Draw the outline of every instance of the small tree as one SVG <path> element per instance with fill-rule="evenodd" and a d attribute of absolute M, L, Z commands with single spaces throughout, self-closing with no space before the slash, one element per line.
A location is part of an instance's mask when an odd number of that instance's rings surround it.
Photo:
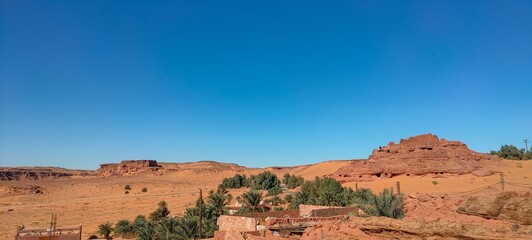
<path fill-rule="evenodd" d="M 133 234 L 135 232 L 133 226 L 129 220 L 124 219 L 119 221 L 118 221 L 115 226 L 114 233 L 115 235 L 123 237 L 129 235 Z"/>
<path fill-rule="evenodd" d="M 148 222 L 147 223 L 147 224 L 139 228 L 136 232 L 136 234 L 137 240 L 155 240 L 156 238 L 155 226 L 154 223 Z"/>
<path fill-rule="evenodd" d="M 103 236 L 107 239 L 111 238 L 110 237 L 110 235 L 113 231 L 112 223 L 108 222 L 98 225 L 98 234 L 102 235 Z"/>
<path fill-rule="evenodd" d="M 263 212 L 264 210 L 260 205 L 261 202 L 263 198 L 262 193 L 259 192 L 255 190 L 251 190 L 251 191 L 243 193 L 242 195 L 242 199 L 244 203 L 243 209 L 246 211 L 255 212 Z"/>
<path fill-rule="evenodd" d="M 148 221 L 144 215 L 138 215 L 135 219 L 133 223 L 132 222 L 132 226 L 135 232 L 136 232 L 141 228 L 147 225 L 148 223 Z"/>
<path fill-rule="evenodd" d="M 162 201 L 158 203 L 158 207 L 155 211 L 150 214 L 150 220 L 157 222 L 162 219 L 167 217 L 170 213 L 169 209 L 168 211 L 168 206 L 166 202 L 164 201 Z"/>
<path fill-rule="evenodd" d="M 124 189 L 127 191 L 131 190 L 131 186 L 128 184 L 129 185 L 125 185 Z"/>
<path fill-rule="evenodd" d="M 371 198 L 364 204 L 359 205 L 359 208 L 363 210 L 368 216 L 384 216 L 386 217 L 400 219 L 404 217 L 404 213 L 403 196 L 402 194 L 396 195 L 398 196 L 393 195 L 393 188 L 385 189 L 378 195 Z"/>

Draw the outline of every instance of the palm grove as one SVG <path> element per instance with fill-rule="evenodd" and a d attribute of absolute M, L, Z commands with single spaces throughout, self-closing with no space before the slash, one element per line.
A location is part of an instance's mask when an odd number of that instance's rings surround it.
<path fill-rule="evenodd" d="M 369 189 L 362 189 L 355 191 L 350 188 L 342 187 L 340 183 L 334 179 L 317 177 L 313 180 L 306 181 L 300 176 L 285 174 L 281 180 L 273 173 L 266 171 L 256 175 L 247 176 L 238 174 L 231 178 L 225 178 L 215 191 L 211 190 L 205 200 L 201 198 L 197 199 L 195 207 L 186 209 L 183 216 L 171 216 L 166 202 L 161 201 L 154 212 L 147 216 L 139 215 L 132 221 L 124 219 L 119 221 L 114 225 L 109 222 L 100 224 L 98 234 L 109 239 L 111 235 L 142 240 L 192 239 L 213 237 L 214 233 L 217 229 L 217 220 L 219 216 L 228 213 L 226 207 L 233 199 L 226 189 L 243 188 L 250 188 L 236 199 L 243 207 L 235 214 L 245 214 L 251 212 L 257 212 L 270 211 L 270 207 L 266 208 L 266 203 L 270 206 L 274 206 L 273 210 L 298 209 L 300 204 L 306 204 L 328 206 L 356 206 L 364 211 L 364 216 L 384 216 L 394 218 L 402 218 L 404 215 L 402 194 L 394 195 L 392 189 L 386 189 L 380 194 L 375 194 Z M 300 191 L 293 194 L 287 194 L 282 200 L 278 195 L 285 189 L 293 189 L 297 187 L 301 187 Z M 201 236 L 198 230 L 199 226 L 200 204 L 202 217 L 201 222 L 202 229 Z M 266 191 L 266 196 L 262 194 Z"/>

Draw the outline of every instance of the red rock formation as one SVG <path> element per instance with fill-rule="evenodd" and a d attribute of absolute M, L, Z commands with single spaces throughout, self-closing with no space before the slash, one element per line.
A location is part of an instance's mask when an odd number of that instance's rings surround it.
<path fill-rule="evenodd" d="M 378 217 L 360 218 L 352 217 L 347 221 L 343 220 L 339 221 L 328 221 L 318 222 L 315 226 L 307 228 L 300 240 L 313 239 L 530 239 L 531 226 L 523 225 L 516 226 L 515 224 L 502 222 L 497 223 L 485 221 L 477 223 L 470 223 L 458 221 L 452 221 L 434 220 L 430 221 L 406 219 L 401 220 L 383 217 Z"/>
<path fill-rule="evenodd" d="M 156 160 L 124 160 L 117 164 L 113 163 L 100 164 L 100 168 L 96 171 L 101 175 L 105 176 L 118 175 L 128 175 L 137 173 L 146 172 L 156 171 L 160 169 L 160 165 L 159 167 Z"/>
<path fill-rule="evenodd" d="M 532 193 L 528 192 L 521 194 L 514 192 L 506 192 L 495 195 L 488 195 L 474 196 L 470 197 L 461 204 L 457 210 L 458 213 L 482 217 L 484 218 L 505 220 L 523 224 L 532 225 Z"/>
<path fill-rule="evenodd" d="M 483 176 L 490 175 L 496 172 L 496 166 L 501 163 L 501 159 L 495 156 L 478 153 L 469 149 L 464 143 L 457 141 L 448 141 L 431 134 L 418 135 L 420 136 L 411 137 L 405 140 L 401 139 L 399 144 L 391 142 L 386 146 L 373 150 L 368 160 L 360 161 L 354 161 L 348 166 L 340 168 L 333 176 L 341 181 L 370 181 L 377 178 L 388 178 L 399 175 L 422 175 L 438 177 L 467 174 L 471 173 L 478 176 Z"/>
<path fill-rule="evenodd" d="M 79 170 L 75 170 L 52 167 L 18 167 L 12 168 L 6 167 L 4 168 L 0 168 L 0 181 L 6 181 L 29 180 L 37 180 L 58 178 L 76 176 L 87 176 L 91 174 L 91 171 Z"/>

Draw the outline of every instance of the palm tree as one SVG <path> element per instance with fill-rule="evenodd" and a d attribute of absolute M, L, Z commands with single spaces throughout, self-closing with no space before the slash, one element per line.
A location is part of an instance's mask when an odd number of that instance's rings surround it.
<path fill-rule="evenodd" d="M 403 195 L 401 194 L 394 196 L 392 187 L 389 189 L 384 189 L 383 192 L 378 195 L 371 198 L 364 204 L 358 206 L 369 216 L 384 216 L 386 217 L 400 219 L 404 217 Z"/>
<path fill-rule="evenodd" d="M 254 212 L 264 211 L 264 210 L 260 205 L 263 198 L 262 193 L 259 192 L 255 190 L 251 190 L 248 192 L 246 192 L 242 194 L 242 199 L 244 202 L 244 208 L 249 211 Z"/>
<path fill-rule="evenodd" d="M 119 221 L 118 221 L 115 226 L 114 233 L 117 236 L 121 236 L 123 237 L 129 234 L 135 233 L 134 232 L 133 226 L 129 220 L 124 219 Z"/>
<path fill-rule="evenodd" d="M 155 225 L 151 223 L 147 223 L 146 225 L 139 228 L 136 232 L 136 239 L 139 240 L 153 240 L 156 238 Z"/>
<path fill-rule="evenodd" d="M 113 231 L 112 223 L 108 222 L 101 224 L 98 227 L 98 233 L 103 236 L 107 239 L 111 238 L 110 237 L 110 235 Z"/>
<path fill-rule="evenodd" d="M 155 232 L 157 236 L 157 240 L 167 240 L 182 239 L 186 239 L 188 238 L 183 230 L 180 225 L 179 219 L 175 218 L 165 218 L 160 221 L 158 225 L 155 229 Z"/>
<path fill-rule="evenodd" d="M 214 214 L 217 216 L 223 215 L 226 211 L 225 206 L 230 204 L 231 199 L 231 195 L 227 195 L 222 192 L 219 191 L 215 193 L 211 190 L 207 198 L 207 203 L 212 206 Z"/>

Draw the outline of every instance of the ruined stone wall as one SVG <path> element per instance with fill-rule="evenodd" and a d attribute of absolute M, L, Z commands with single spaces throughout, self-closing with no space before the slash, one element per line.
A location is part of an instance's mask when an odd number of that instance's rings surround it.
<path fill-rule="evenodd" d="M 299 204 L 299 216 L 302 217 L 325 217 L 337 215 L 345 215 L 350 211 L 353 211 L 351 210 L 339 210 L 347 207 L 328 206 L 308 205 L 301 204 L 300 206 Z M 340 213 L 338 214 L 332 214 L 336 212 Z M 347 213 L 343 212 L 348 211 Z"/>
<path fill-rule="evenodd" d="M 315 209 L 311 211 L 311 216 L 316 217 L 328 217 L 342 215 L 348 215 L 348 213 L 358 211 L 358 208 L 354 207 L 344 207 L 340 208 L 335 208 L 319 209 Z"/>
<path fill-rule="evenodd" d="M 256 231 L 257 222 L 255 218 L 247 217 L 233 216 L 223 215 L 218 218 L 218 222 L 219 230 L 222 231 L 237 231 L 241 232 L 248 231 Z"/>
<path fill-rule="evenodd" d="M 278 225 L 282 225 L 298 223 L 306 223 L 323 221 L 338 220 L 348 219 L 348 215 L 339 215 L 341 216 L 323 217 L 311 217 L 291 218 L 268 218 L 266 221 L 266 226 L 272 226 L 278 224 Z"/>

